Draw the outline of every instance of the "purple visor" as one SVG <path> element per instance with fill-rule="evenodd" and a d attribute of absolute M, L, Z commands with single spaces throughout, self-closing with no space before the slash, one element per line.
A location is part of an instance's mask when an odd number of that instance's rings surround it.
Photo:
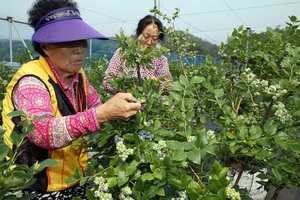
<path fill-rule="evenodd" d="M 35 32 L 32 37 L 32 41 L 39 43 L 53 43 L 73 41 L 79 40 L 94 39 L 98 39 L 107 40 L 108 38 L 87 24 L 81 19 L 79 9 L 72 7 L 64 7 L 50 12 L 45 15 L 39 20 L 35 26 Z"/>

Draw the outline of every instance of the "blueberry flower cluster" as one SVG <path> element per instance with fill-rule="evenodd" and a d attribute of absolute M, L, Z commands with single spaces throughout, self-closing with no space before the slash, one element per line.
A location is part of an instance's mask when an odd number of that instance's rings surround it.
<path fill-rule="evenodd" d="M 155 150 L 156 151 L 158 156 L 160 159 L 161 160 L 163 160 L 165 156 L 167 145 L 166 146 L 166 141 L 162 140 L 158 141 L 160 142 L 154 144 L 153 146 L 153 150 Z"/>
<path fill-rule="evenodd" d="M 282 102 L 278 102 L 278 104 L 274 106 L 277 109 L 275 113 L 274 113 L 282 123 L 286 123 L 291 121 L 291 117 L 286 109 L 284 104 Z"/>
<path fill-rule="evenodd" d="M 227 197 L 228 200 L 241 200 L 240 194 L 238 191 L 237 193 L 235 189 L 230 187 L 226 187 L 226 191 Z"/>
<path fill-rule="evenodd" d="M 280 96 L 281 97 L 287 93 L 287 90 L 281 87 L 282 86 L 278 84 L 274 85 L 270 84 L 269 82 L 265 80 L 261 80 L 257 78 L 255 74 L 254 75 L 248 67 L 244 72 L 243 74 L 246 78 L 247 82 L 255 88 L 262 88 L 262 92 L 268 95 L 272 96 L 273 100 L 277 100 Z M 259 91 L 255 91 L 254 94 L 256 96 L 262 95 Z"/>
<path fill-rule="evenodd" d="M 144 141 L 148 139 L 148 140 L 152 140 L 154 138 L 154 134 L 153 136 L 152 132 L 143 130 L 139 130 L 141 131 L 138 131 L 138 134 L 141 140 Z"/>
<path fill-rule="evenodd" d="M 119 200 L 132 200 L 134 199 L 129 196 L 132 194 L 132 191 L 130 187 L 128 186 L 126 186 L 122 188 L 121 191 L 121 192 L 119 196 Z"/>
<path fill-rule="evenodd" d="M 255 116 L 247 115 L 243 116 L 243 115 L 238 116 L 243 120 L 245 124 L 249 125 L 254 124 L 258 124 L 259 122 Z"/>
<path fill-rule="evenodd" d="M 209 140 L 211 140 L 215 138 L 215 132 L 212 130 L 208 130 L 206 133 L 208 141 Z"/>
<path fill-rule="evenodd" d="M 129 148 L 127 148 L 124 143 L 122 138 L 116 135 L 115 138 L 116 148 L 118 156 L 123 160 L 121 161 L 127 161 L 125 160 L 129 157 L 128 156 L 133 154 L 134 150 L 135 149 Z"/>
<path fill-rule="evenodd" d="M 195 137 L 197 136 L 188 136 L 187 139 L 188 142 L 195 142 L 197 138 Z"/>
<path fill-rule="evenodd" d="M 95 177 L 94 182 L 95 186 L 98 186 L 93 188 L 94 190 L 95 197 L 98 199 L 102 199 L 113 200 L 112 196 L 109 192 L 108 194 L 108 186 L 105 179 L 101 176 L 97 176 L 99 177 Z"/>
<path fill-rule="evenodd" d="M 255 73 L 254 75 L 248 67 L 247 70 L 246 68 L 243 74 L 246 78 L 246 80 L 250 82 L 254 80 L 256 78 Z"/>

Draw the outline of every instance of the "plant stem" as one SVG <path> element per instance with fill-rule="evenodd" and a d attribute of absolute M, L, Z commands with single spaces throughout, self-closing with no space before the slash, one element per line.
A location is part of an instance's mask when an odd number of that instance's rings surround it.
<path fill-rule="evenodd" d="M 234 186 L 238 185 L 239 182 L 242 176 L 243 172 L 244 172 L 246 167 L 248 163 L 250 158 L 248 157 L 247 157 L 244 163 L 241 168 L 241 170 L 240 170 L 237 178 L 234 184 Z"/>
<path fill-rule="evenodd" d="M 143 81 L 141 77 L 140 67 L 138 67 L 137 70 L 138 79 L 139 83 L 139 86 L 142 86 L 143 85 Z"/>
<path fill-rule="evenodd" d="M 183 72 L 186 79 L 188 78 L 186 71 L 184 67 L 184 64 L 182 60 L 182 55 L 180 53 L 180 49 L 178 49 L 178 54 L 181 68 Z"/>
<path fill-rule="evenodd" d="M 279 194 L 281 191 L 281 190 L 285 188 L 285 187 L 286 186 L 282 185 L 276 188 L 274 193 L 271 199 L 269 200 L 276 200 L 278 198 Z"/>
<path fill-rule="evenodd" d="M 195 176 L 200 184 L 204 189 L 206 189 L 205 185 L 204 185 L 199 177 L 192 167 L 189 165 L 189 167 L 192 171 Z"/>
<path fill-rule="evenodd" d="M 238 103 L 236 110 L 236 115 L 238 115 L 238 114 L 242 100 L 244 99 L 241 97 Z"/>
<path fill-rule="evenodd" d="M 260 127 L 264 127 L 263 126 L 265 123 L 270 113 L 271 113 L 274 100 L 272 99 L 270 103 L 267 111 L 264 116 L 261 125 L 260 123 Z"/>

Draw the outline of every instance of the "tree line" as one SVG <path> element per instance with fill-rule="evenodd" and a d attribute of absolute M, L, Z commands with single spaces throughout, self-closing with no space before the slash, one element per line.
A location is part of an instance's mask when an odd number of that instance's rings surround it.
<path fill-rule="evenodd" d="M 118 43 L 115 37 L 108 40 L 98 40 L 94 39 L 89 41 L 89 48 L 90 48 L 87 52 L 87 57 L 93 60 L 97 60 L 101 57 L 105 57 L 109 60 L 112 56 L 115 51 L 118 47 Z M 189 36 L 195 42 L 195 46 L 189 51 L 195 51 L 197 55 L 205 56 L 209 55 L 213 57 L 218 58 L 218 45 L 214 44 L 192 35 Z M 10 43 L 9 39 L 0 39 L 0 57 L 1 61 L 8 62 L 10 61 Z M 12 45 L 13 61 L 18 62 L 19 60 L 18 58 L 26 52 L 26 50 L 23 44 L 20 40 L 13 40 Z M 33 49 L 31 42 L 32 41 L 28 39 L 23 40 L 27 46 L 33 57 L 37 57 L 38 55 Z M 167 48 L 171 49 L 173 53 L 176 53 L 176 49 L 172 48 L 172 44 L 167 39 L 161 43 L 162 46 L 166 46 Z"/>

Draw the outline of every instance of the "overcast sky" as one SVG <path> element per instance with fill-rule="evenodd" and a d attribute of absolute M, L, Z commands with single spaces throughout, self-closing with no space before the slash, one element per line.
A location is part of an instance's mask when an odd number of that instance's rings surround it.
<path fill-rule="evenodd" d="M 134 34 L 135 29 L 138 22 L 141 18 L 150 13 L 150 9 L 157 3 L 161 11 L 171 17 L 177 7 L 180 9 L 179 18 L 175 22 L 175 29 L 184 31 L 188 28 L 191 34 L 215 44 L 219 44 L 226 41 L 227 37 L 231 34 L 234 28 L 238 28 L 241 24 L 245 27 L 249 27 L 256 32 L 259 33 L 266 30 L 266 27 L 276 28 L 277 26 L 284 27 L 286 22 L 290 22 L 288 16 L 294 15 L 300 20 L 300 0 L 110 0 L 106 1 L 102 0 L 77 0 L 77 1 L 83 20 L 108 37 L 114 36 L 119 33 L 121 28 L 124 30 L 126 35 Z M 0 15 L 0 39 L 8 38 L 10 27 L 12 28 L 12 34 L 14 39 L 19 39 L 18 31 L 22 39 L 30 39 L 33 32 L 29 26 L 17 22 L 27 22 L 27 12 L 32 4 L 33 0 L 1 0 Z M 6 21 L 7 17 L 12 17 L 16 22 L 11 25 Z M 164 25 L 169 26 L 165 21 Z"/>

